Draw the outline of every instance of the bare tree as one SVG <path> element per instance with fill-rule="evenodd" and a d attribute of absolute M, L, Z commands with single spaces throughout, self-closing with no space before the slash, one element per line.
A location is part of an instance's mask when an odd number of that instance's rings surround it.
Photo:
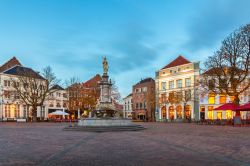
<path fill-rule="evenodd" d="M 36 72 L 31 69 L 22 67 L 18 67 L 16 73 L 17 71 L 17 77 L 12 77 L 11 80 L 14 90 L 13 94 L 14 98 L 20 100 L 24 103 L 29 107 L 31 107 L 32 121 L 36 121 L 37 119 L 37 107 L 39 106 L 43 106 L 44 102 L 46 98 L 52 90 L 51 87 L 52 87 L 57 84 L 58 84 L 59 80 L 57 80 L 55 75 L 52 71 L 51 67 L 47 66 L 49 67 L 44 68 L 43 71 L 42 76 L 37 72 Z"/>
<path fill-rule="evenodd" d="M 246 91 L 250 86 L 250 81 L 249 77 L 250 67 L 250 24 L 242 27 L 235 31 L 226 38 L 222 43 L 221 47 L 214 55 L 209 57 L 204 63 L 205 67 L 203 77 L 204 81 L 202 82 L 204 87 L 207 87 L 207 90 L 216 94 L 220 93 L 225 95 L 234 96 L 234 103 L 239 105 L 240 100 L 239 95 Z"/>
<path fill-rule="evenodd" d="M 112 81 L 111 94 L 111 98 L 117 102 L 120 103 L 122 99 L 121 100 L 121 95 L 119 91 L 118 86 L 117 86 L 115 81 Z"/>

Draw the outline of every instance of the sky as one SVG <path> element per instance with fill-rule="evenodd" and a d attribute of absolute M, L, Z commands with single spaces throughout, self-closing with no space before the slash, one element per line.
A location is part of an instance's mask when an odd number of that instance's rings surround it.
<path fill-rule="evenodd" d="M 222 40 L 233 31 L 243 25 L 250 23 L 250 0 L 153 0 L 21 0 L 0 0 L 0 64 L 2 64 L 14 56 L 16 56 L 23 65 L 32 68 L 37 71 L 41 71 L 45 66 L 51 66 L 57 77 L 62 80 L 62 84 L 67 80 L 73 77 L 78 77 L 81 81 L 85 81 L 97 74 L 102 74 L 102 57 L 106 56 L 109 64 L 109 74 L 111 79 L 115 81 L 123 98 L 132 91 L 132 86 L 142 79 L 149 77 L 155 78 L 155 71 L 160 69 L 173 60 L 179 55 L 182 55 L 190 61 L 200 61 L 201 64 L 219 48 Z"/>

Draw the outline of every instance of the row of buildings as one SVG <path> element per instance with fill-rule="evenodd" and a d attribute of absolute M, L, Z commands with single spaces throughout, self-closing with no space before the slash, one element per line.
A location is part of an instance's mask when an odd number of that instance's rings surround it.
<path fill-rule="evenodd" d="M 16 92 L 14 86 L 13 88 L 13 83 L 23 76 L 25 72 L 29 72 L 32 76 L 41 81 L 41 83 L 46 81 L 39 73 L 30 68 L 24 66 L 14 57 L 8 61 L 0 66 L 0 120 L 7 121 L 15 121 L 18 119 L 23 119 L 28 120 L 31 116 L 31 107 L 22 100 L 20 95 Z M 48 118 L 48 114 L 54 111 L 59 110 L 67 110 L 67 97 L 66 90 L 59 86 L 60 85 L 56 85 L 50 88 L 53 89 L 52 93 L 48 94 L 47 98 L 41 106 L 37 107 L 37 116 L 40 120 L 44 120 Z"/>
<path fill-rule="evenodd" d="M 178 57 L 155 73 L 155 79 L 149 78 L 140 81 L 132 87 L 132 93 L 123 99 L 124 117 L 131 118 L 135 120 L 154 121 L 186 121 L 208 119 L 231 119 L 235 114 L 231 110 L 221 111 L 214 111 L 215 108 L 223 104 L 231 102 L 234 100 L 232 96 L 228 96 L 221 94 L 217 94 L 205 91 L 201 85 L 202 75 L 200 68 L 199 62 L 192 62 L 181 56 Z M 250 101 L 250 88 L 240 95 L 240 105 Z M 250 113 L 246 112 L 242 114 L 242 118 L 250 117 Z"/>
<path fill-rule="evenodd" d="M 66 89 L 56 84 L 52 86 L 44 101 L 41 105 L 37 107 L 36 115 L 37 119 L 42 121 L 50 118 L 50 113 L 57 111 L 65 112 L 70 115 L 65 118 L 72 119 L 76 119 L 80 116 L 88 116 L 89 112 L 94 109 L 97 103 L 100 96 L 100 89 L 98 84 L 101 79 L 101 75 L 97 74 L 87 81 L 82 83 L 76 81 L 69 84 Z M 14 86 L 14 82 L 20 84 L 20 78 L 26 77 L 24 73 L 29 73 L 29 75 L 36 79 L 30 79 L 31 82 L 27 83 L 27 87 L 35 84 L 34 80 L 39 80 L 41 85 L 45 84 L 45 79 L 37 72 L 30 68 L 23 66 L 16 57 L 14 57 L 8 61 L 0 66 L 0 121 L 16 121 L 21 119 L 26 121 L 32 118 L 32 107 L 28 104 L 22 98 L 23 96 L 19 94 Z M 117 108 L 118 110 L 122 110 L 121 105 L 114 100 L 113 103 Z M 30 91 L 24 87 L 23 85 L 23 91 Z"/>

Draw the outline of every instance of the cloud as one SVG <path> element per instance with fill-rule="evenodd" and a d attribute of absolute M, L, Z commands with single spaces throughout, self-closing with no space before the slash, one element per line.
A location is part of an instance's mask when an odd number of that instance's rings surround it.
<path fill-rule="evenodd" d="M 249 19 L 250 12 L 249 8 L 250 4 L 250 1 L 246 0 L 237 1 L 233 0 L 223 0 L 219 1 L 215 0 L 212 0 L 205 4 L 199 8 L 190 22 L 190 25 L 188 29 L 189 39 L 185 46 L 187 48 L 191 50 L 196 50 L 200 49 L 207 48 L 214 46 L 224 39 L 228 34 L 232 32 L 240 26 L 246 24 L 250 22 L 250 17 Z"/>

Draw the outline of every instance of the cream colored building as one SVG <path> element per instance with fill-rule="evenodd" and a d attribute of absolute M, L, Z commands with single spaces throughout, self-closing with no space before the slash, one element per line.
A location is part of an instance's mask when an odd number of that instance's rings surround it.
<path fill-rule="evenodd" d="M 208 90 L 205 90 L 209 88 L 204 88 L 200 90 L 200 104 L 199 108 L 200 112 L 200 120 L 208 119 L 210 120 L 214 120 L 221 119 L 228 120 L 232 119 L 235 115 L 235 111 L 229 110 L 213 110 L 216 108 L 222 105 L 227 103 L 231 103 L 234 101 L 234 97 L 232 96 L 225 95 L 221 94 L 216 94 Z M 246 103 L 250 102 L 250 88 L 249 88 L 239 96 L 240 101 L 240 105 L 246 104 Z M 241 114 L 241 118 L 244 119 L 249 119 L 250 117 L 250 112 L 244 111 L 242 111 Z M 245 81 L 247 82 L 248 80 L 246 79 Z M 201 79 L 202 81 L 202 77 L 201 75 Z"/>
<path fill-rule="evenodd" d="M 0 67 L 0 121 L 18 121 L 16 120 L 26 121 L 31 115 L 31 107 L 27 106 L 16 92 L 13 86 L 13 80 L 18 82 L 21 72 L 19 71 L 27 71 L 34 74 L 31 74 L 42 83 L 41 84 L 45 83 L 45 79 L 36 72 L 30 68 L 25 67 L 21 65 L 19 61 L 14 57 Z M 48 117 L 49 109 L 62 109 L 66 107 L 64 103 L 66 103 L 67 98 L 65 90 L 61 89 L 55 89 L 46 99 L 43 106 L 37 107 L 37 117 L 42 120 L 46 120 Z M 58 88 L 57 86 L 53 88 Z"/>
<path fill-rule="evenodd" d="M 132 100 L 132 95 L 133 97 L 132 93 L 130 94 L 124 98 L 123 99 L 123 117 L 126 118 L 132 119 L 132 113 L 133 109 L 132 105 L 133 107 L 132 103 L 133 105 Z"/>
<path fill-rule="evenodd" d="M 174 60 L 160 70 L 156 72 L 156 80 L 155 78 L 156 86 L 156 117 L 158 121 L 182 121 L 199 120 L 199 99 L 198 90 L 200 70 L 199 66 L 199 62 L 191 62 L 183 57 L 184 56 L 179 56 Z"/>

